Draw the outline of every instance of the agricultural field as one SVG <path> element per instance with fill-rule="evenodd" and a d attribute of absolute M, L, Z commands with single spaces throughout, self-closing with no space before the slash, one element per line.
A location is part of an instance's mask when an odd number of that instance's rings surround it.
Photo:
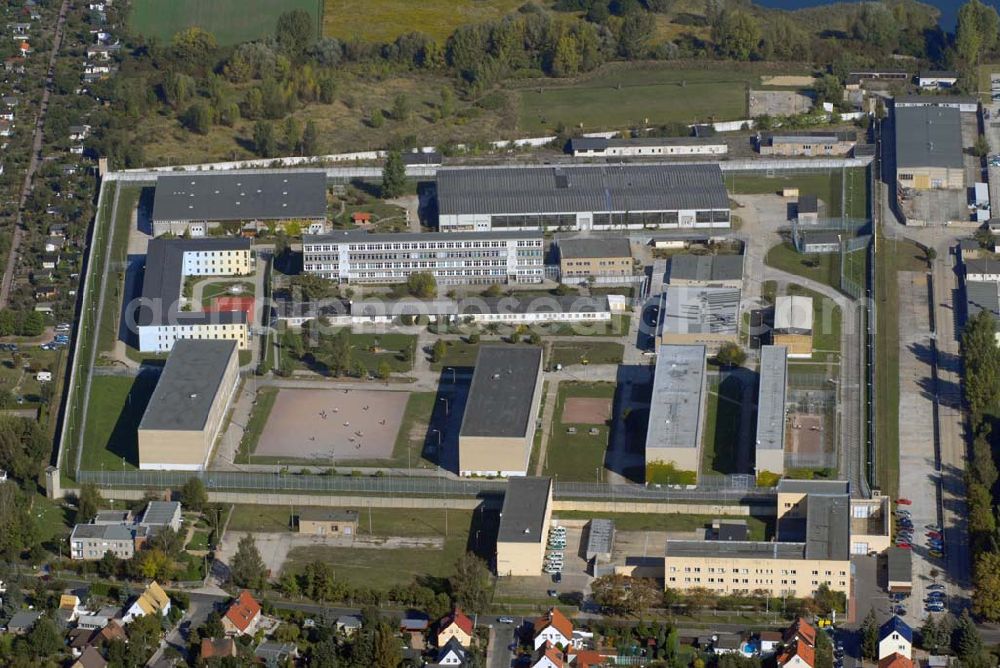
<path fill-rule="evenodd" d="M 420 32 L 428 35 L 442 44 L 459 25 L 483 22 L 499 18 L 523 5 L 522 0 L 383 0 L 374 3 L 368 0 L 326 0 L 323 18 L 323 35 L 349 41 L 355 39 L 372 42 L 391 42 L 401 35 L 412 32 Z"/>
<path fill-rule="evenodd" d="M 210 2 L 203 0 L 132 0 L 128 26 L 133 33 L 156 38 L 162 43 L 169 42 L 174 34 L 192 26 L 197 26 L 213 34 L 220 45 L 232 45 L 273 34 L 278 17 L 284 12 L 300 9 L 307 11 L 316 19 L 322 10 L 322 0 L 284 0 L 277 2 L 270 0 L 214 0 Z"/>

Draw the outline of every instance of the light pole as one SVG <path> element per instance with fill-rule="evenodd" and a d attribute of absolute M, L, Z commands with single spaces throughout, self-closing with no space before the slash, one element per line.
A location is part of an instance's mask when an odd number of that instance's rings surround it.
<path fill-rule="evenodd" d="M 442 435 L 440 429 L 431 429 L 432 432 L 437 434 L 437 439 L 438 455 L 440 459 L 440 451 L 442 444 Z"/>
<path fill-rule="evenodd" d="M 456 384 L 456 369 L 452 367 L 453 368 L 447 368 L 446 371 L 451 371 L 452 375 L 452 384 Z"/>
<path fill-rule="evenodd" d="M 443 397 L 442 396 L 441 401 L 443 401 L 445 405 L 446 416 L 450 415 L 450 407 L 449 402 L 447 397 Z"/>

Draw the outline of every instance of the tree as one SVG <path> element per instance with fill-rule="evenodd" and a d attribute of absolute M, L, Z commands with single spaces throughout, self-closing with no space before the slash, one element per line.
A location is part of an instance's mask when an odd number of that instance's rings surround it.
<path fill-rule="evenodd" d="M 975 66 L 979 64 L 981 54 L 992 50 L 996 46 L 998 29 L 1000 25 L 1000 18 L 994 8 L 986 5 L 978 0 L 967 0 L 959 10 L 956 29 L 955 46 L 958 53 L 967 65 Z"/>
<path fill-rule="evenodd" d="M 213 113 L 206 103 L 198 101 L 188 107 L 183 116 L 182 121 L 189 130 L 196 133 L 204 135 L 210 131 L 213 120 Z"/>
<path fill-rule="evenodd" d="M 941 649 L 949 646 L 949 640 L 947 636 L 946 629 L 943 625 L 938 623 L 933 615 L 927 617 L 927 619 L 921 629 L 921 634 L 922 648 L 932 654 L 938 654 Z"/>
<path fill-rule="evenodd" d="M 447 345 L 444 340 L 439 339 L 432 345 L 431 358 L 432 363 L 438 363 L 442 361 L 447 351 Z"/>
<path fill-rule="evenodd" d="M 842 612 L 846 612 L 846 597 L 844 593 L 832 590 L 826 583 L 820 584 L 815 593 L 814 598 L 820 610 L 823 614 L 828 615 L 833 611 Z"/>
<path fill-rule="evenodd" d="M 730 342 L 725 342 L 720 347 L 716 355 L 716 359 L 719 364 L 725 366 L 741 366 L 745 361 L 747 356 L 746 353 L 738 344 Z"/>
<path fill-rule="evenodd" d="M 405 187 L 406 177 L 405 166 L 399 151 L 390 151 L 387 156 L 382 177 L 381 196 L 386 199 L 391 199 L 400 196 L 403 192 Z"/>
<path fill-rule="evenodd" d="M 185 64 L 189 70 L 211 65 L 213 61 L 211 57 L 218 46 L 216 39 L 212 34 L 196 26 L 192 26 L 175 34 L 171 41 L 171 47 L 175 59 Z"/>
<path fill-rule="evenodd" d="M 407 292 L 412 296 L 421 299 L 429 299 L 435 297 L 437 293 L 437 287 L 436 280 L 433 274 L 429 272 L 414 272 L 408 276 L 406 284 Z"/>
<path fill-rule="evenodd" d="M 883 3 L 869 2 L 861 5 L 851 26 L 854 38 L 884 50 L 892 50 L 898 38 L 899 27 L 891 11 Z"/>
<path fill-rule="evenodd" d="M 661 598 L 662 594 L 657 586 L 650 580 L 639 578 L 633 578 L 620 574 L 611 574 L 595 579 L 591 585 L 594 601 L 610 614 L 619 616 L 636 615 L 641 615 Z"/>
<path fill-rule="evenodd" d="M 844 89 L 839 79 L 831 74 L 824 74 L 817 79 L 813 86 L 816 96 L 816 104 L 820 104 L 824 102 L 828 102 L 838 107 L 843 103 L 843 95 Z"/>
<path fill-rule="evenodd" d="M 103 505 L 103 499 L 97 486 L 92 483 L 85 483 L 81 485 L 78 502 L 78 507 L 76 523 L 86 523 L 91 521 L 96 515 L 101 505 Z"/>
<path fill-rule="evenodd" d="M 401 646 L 395 631 L 386 620 L 380 619 L 377 623 L 374 630 L 373 655 L 373 661 L 370 665 L 374 668 L 398 668 L 402 661 Z"/>
<path fill-rule="evenodd" d="M 833 646 L 829 636 L 825 633 L 816 633 L 815 660 L 815 664 L 813 668 L 833 668 Z"/>
<path fill-rule="evenodd" d="M 392 109 L 392 115 L 395 120 L 400 121 L 405 121 L 409 119 L 410 113 L 410 105 L 409 98 L 403 93 L 399 93 L 394 98 Z"/>
<path fill-rule="evenodd" d="M 253 141 L 255 150 L 261 157 L 268 158 L 275 157 L 278 153 L 277 141 L 275 137 L 273 124 L 267 121 L 262 120 L 255 122 L 253 133 Z"/>
<path fill-rule="evenodd" d="M 61 651 L 64 647 L 63 637 L 54 621 L 47 615 L 42 615 L 25 637 L 34 655 L 38 657 L 49 657 Z"/>
<path fill-rule="evenodd" d="M 879 630 L 874 610 L 870 608 L 868 613 L 864 619 L 861 628 L 861 653 L 863 658 L 874 661 L 878 659 L 878 652 Z"/>
<path fill-rule="evenodd" d="M 318 132 L 315 120 L 309 119 L 306 124 L 302 140 L 302 153 L 307 156 L 316 155 L 319 149 L 318 144 Z"/>
<path fill-rule="evenodd" d="M 467 342 L 471 345 L 475 345 L 479 344 L 481 338 L 479 332 L 471 332 L 467 338 Z"/>
<path fill-rule="evenodd" d="M 747 12 L 742 10 L 725 10 L 712 28 L 712 39 L 720 55 L 737 60 L 749 60 L 759 46 L 760 38 L 760 30 L 757 20 Z"/>
<path fill-rule="evenodd" d="M 387 361 L 383 360 L 378 364 L 376 373 L 380 380 L 387 381 L 391 375 L 392 371 L 391 367 Z"/>
<path fill-rule="evenodd" d="M 937 257 L 937 252 L 935 248 L 931 247 L 926 247 L 924 251 L 926 260 L 928 263 L 932 263 Z"/>
<path fill-rule="evenodd" d="M 138 558 L 137 565 L 138 570 L 144 579 L 156 579 L 165 580 L 170 578 L 172 568 L 171 559 L 163 550 L 156 548 L 141 551 Z"/>
<path fill-rule="evenodd" d="M 952 635 L 952 647 L 965 666 L 977 665 L 982 658 L 984 650 L 982 640 L 967 607 L 962 613 Z"/>
<path fill-rule="evenodd" d="M 467 552 L 457 559 L 455 566 L 454 573 L 448 582 L 452 597 L 456 605 L 468 612 L 477 613 L 485 612 L 490 603 L 490 593 L 491 577 L 486 563 L 472 552 Z"/>
<path fill-rule="evenodd" d="M 293 116 L 289 116 L 286 120 L 284 126 L 284 137 L 286 149 L 292 153 L 298 153 L 302 152 L 303 138 L 303 133 L 301 123 Z"/>
<path fill-rule="evenodd" d="M 275 34 L 276 41 L 281 49 L 290 56 L 298 57 L 316 41 L 316 23 L 307 11 L 299 9 L 281 13 L 278 19 Z"/>
<path fill-rule="evenodd" d="M 974 581 L 976 585 L 973 597 L 973 610 L 977 615 L 990 622 L 1000 621 L 1000 553 L 983 551 L 976 556 L 974 568 Z"/>
<path fill-rule="evenodd" d="M 267 577 L 267 570 L 256 544 L 252 534 L 246 534 L 239 540 L 236 553 L 234 555 L 230 564 L 231 577 L 236 586 L 260 589 L 264 587 Z"/>
<path fill-rule="evenodd" d="M 654 25 L 642 12 L 633 12 L 624 18 L 619 35 L 618 46 L 619 53 L 625 58 L 631 60 L 645 57 L 648 52 L 648 45 L 653 33 Z"/>
<path fill-rule="evenodd" d="M 181 499 L 184 505 L 189 509 L 195 512 L 202 512 L 208 502 L 208 496 L 204 485 L 200 478 L 192 477 L 183 486 L 181 492 Z"/>

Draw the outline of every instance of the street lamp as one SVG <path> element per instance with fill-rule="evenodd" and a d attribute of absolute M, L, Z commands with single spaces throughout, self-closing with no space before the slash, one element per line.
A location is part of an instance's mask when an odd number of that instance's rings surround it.
<path fill-rule="evenodd" d="M 442 435 L 440 430 L 438 429 L 431 429 L 432 432 L 437 434 L 437 442 L 439 452 L 442 444 Z"/>
<path fill-rule="evenodd" d="M 442 397 L 441 400 L 445 403 L 445 407 L 446 415 L 447 417 L 450 413 L 450 407 L 449 402 L 447 397 Z"/>
<path fill-rule="evenodd" d="M 445 371 L 451 371 L 452 375 L 452 384 L 456 384 L 456 370 L 453 366 L 452 368 L 446 368 Z"/>

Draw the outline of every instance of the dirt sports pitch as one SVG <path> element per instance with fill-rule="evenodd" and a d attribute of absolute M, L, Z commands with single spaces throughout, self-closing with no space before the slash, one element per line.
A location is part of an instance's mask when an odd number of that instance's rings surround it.
<path fill-rule="evenodd" d="M 565 424 L 587 424 L 604 425 L 611 418 L 612 410 L 612 398 L 569 397 L 565 400 L 561 420 Z"/>
<path fill-rule="evenodd" d="M 809 458 L 821 458 L 824 454 L 824 425 L 823 416 L 810 414 L 794 413 L 789 415 L 788 432 L 788 447 L 791 454 Z"/>
<path fill-rule="evenodd" d="M 408 399 L 408 392 L 388 391 L 318 389 L 281 389 L 278 394 L 254 454 L 260 456 L 331 460 L 337 461 L 355 459 L 390 459 Z"/>

